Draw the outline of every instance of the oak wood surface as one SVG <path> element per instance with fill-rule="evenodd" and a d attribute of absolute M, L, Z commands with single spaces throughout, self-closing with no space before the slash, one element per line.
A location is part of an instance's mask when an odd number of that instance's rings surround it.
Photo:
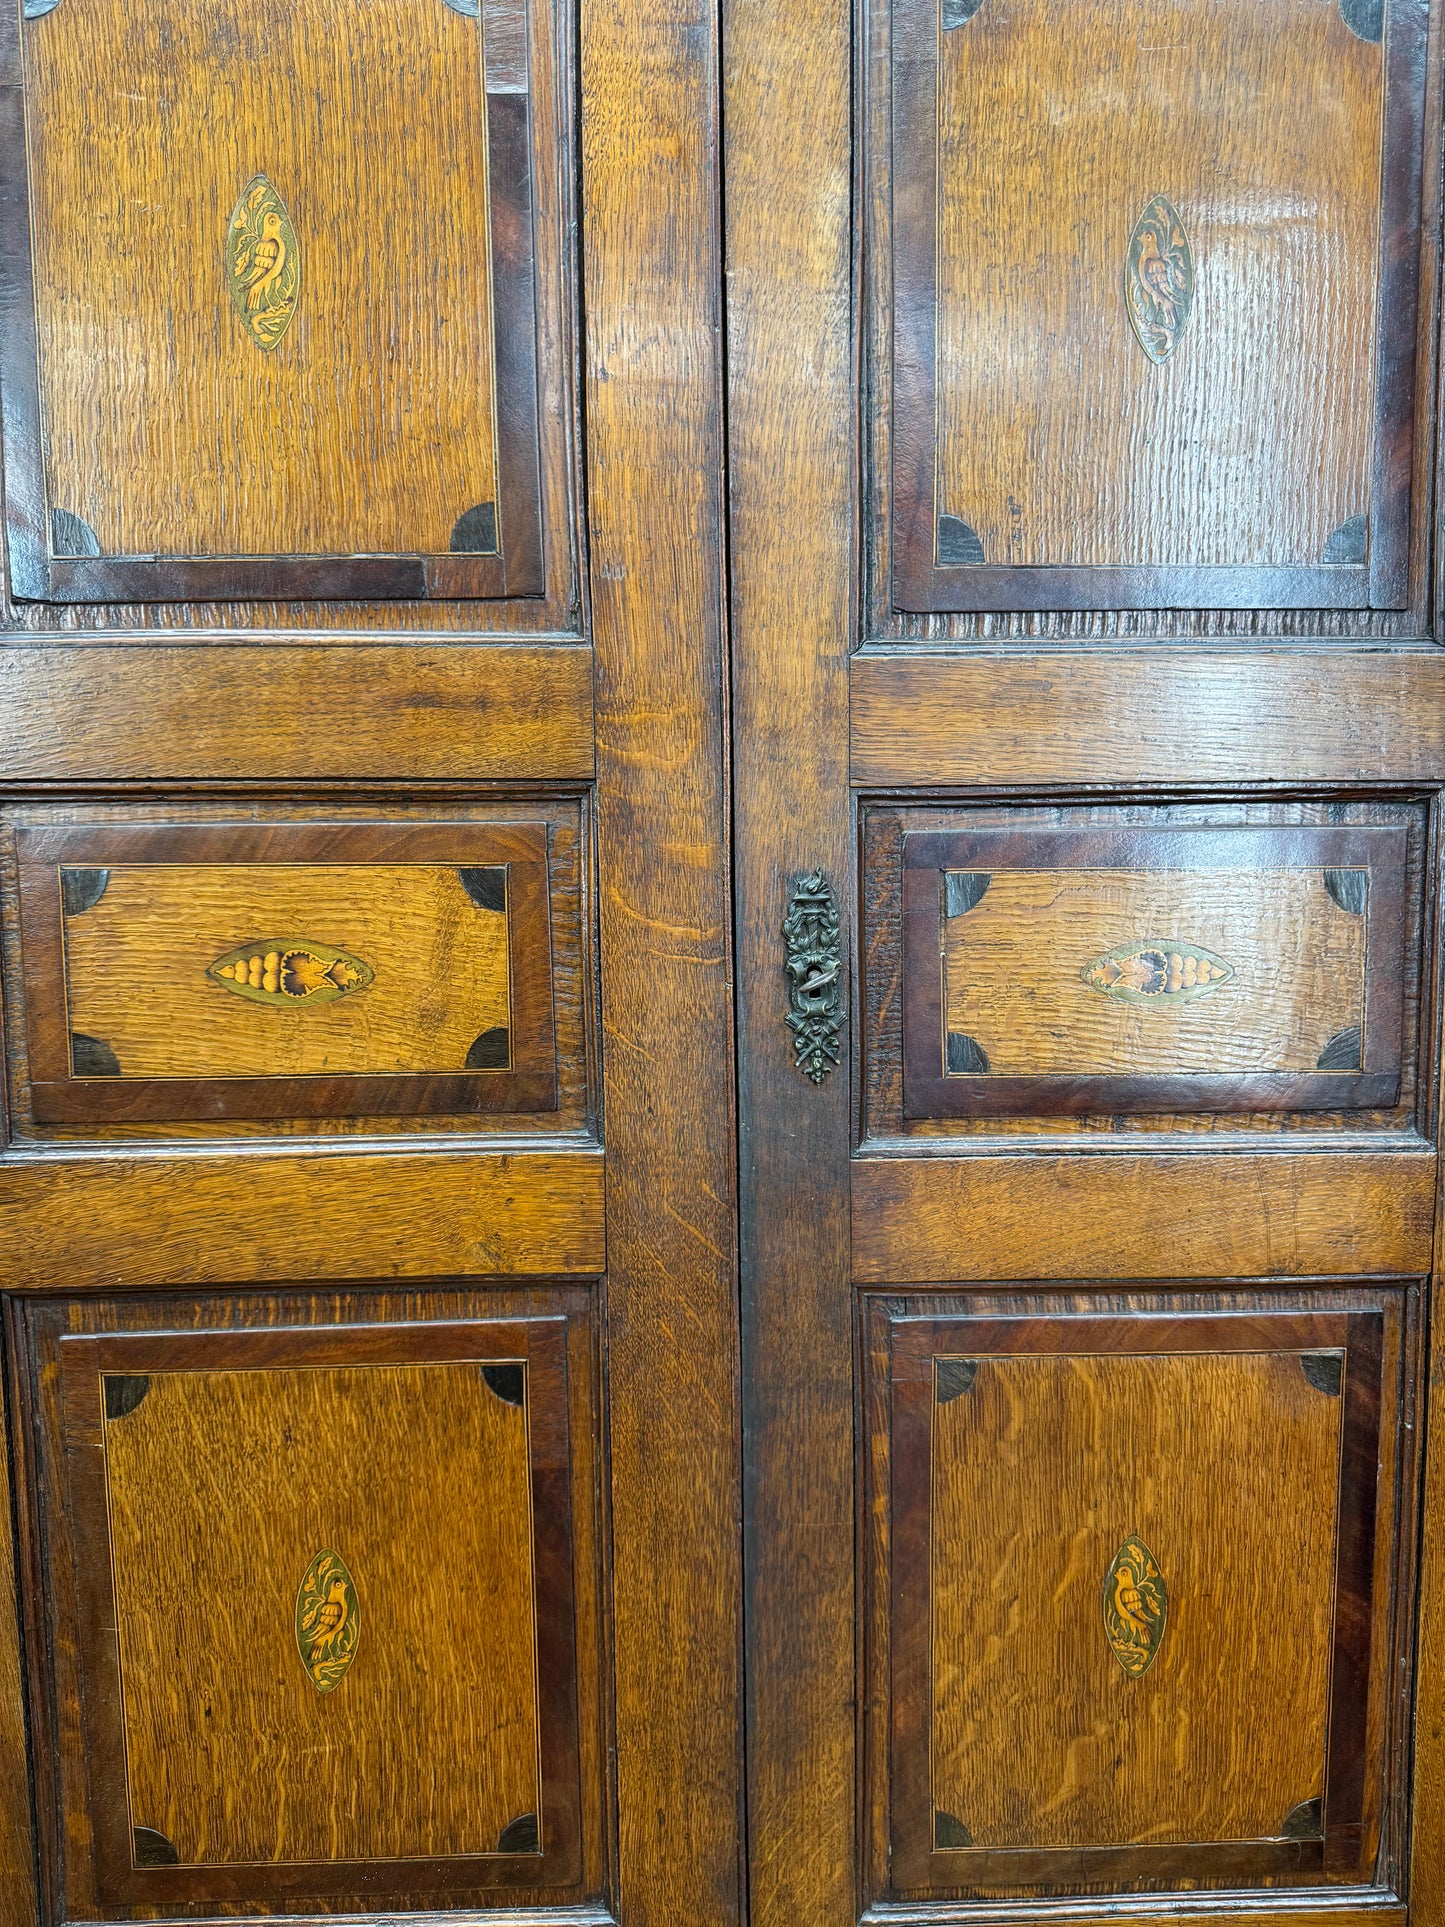
<path fill-rule="evenodd" d="M 1347 1152 L 1149 1152 L 1121 1158 L 1093 1153 L 856 1159 L 852 1173 L 854 1278 L 864 1284 L 1056 1277 L 1118 1278 L 1337 1275 L 1384 1275 L 1426 1272 L 1431 1260 L 1436 1165 L 1429 1153 Z"/>
<path fill-rule="evenodd" d="M 454 780 L 464 773 L 474 781 L 590 780 L 594 770 L 591 651 L 575 646 L 514 643 L 441 647 L 313 642 L 294 631 L 268 639 L 263 652 L 243 643 L 7 646 L 0 654 L 0 762 L 8 782 L 73 784 L 163 780 Z"/>
<path fill-rule="evenodd" d="M 14 1155 L 0 1166 L 0 1240 L 7 1255 L 0 1283 L 8 1291 L 89 1291 L 114 1287 L 275 1284 L 299 1278 L 598 1275 L 605 1269 L 601 1153 L 476 1149 L 469 1150 L 233 1152 L 223 1155 Z"/>
<path fill-rule="evenodd" d="M 718 201 L 719 17 L 707 0 L 596 0 L 581 12 L 582 210 L 585 237 L 587 487 L 597 720 L 597 850 L 607 1173 L 608 1338 L 618 1799 L 616 1904 L 629 1927 L 730 1927 L 743 1910 L 736 1186 L 723 619 L 722 283 Z"/>
<path fill-rule="evenodd" d="M 4 1412 L 0 1410 L 0 1446 L 4 1453 L 5 1479 L 0 1494 L 0 1927 L 36 1927 L 37 1911 L 29 1765 L 25 1712 L 25 1687 L 19 1638 L 18 1547 L 12 1523 L 16 1489 L 10 1450 L 10 1427 Z"/>

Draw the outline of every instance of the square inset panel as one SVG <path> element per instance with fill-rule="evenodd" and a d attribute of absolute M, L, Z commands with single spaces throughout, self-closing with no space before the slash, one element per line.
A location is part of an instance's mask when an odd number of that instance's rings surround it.
<path fill-rule="evenodd" d="M 1402 1055 L 1405 829 L 1401 826 L 1170 827 L 950 831 L 904 835 L 904 1112 L 909 1119 L 1014 1113 L 1322 1109 L 1393 1105 L 1399 1095 Z"/>
<path fill-rule="evenodd" d="M 310 0 L 262 14 L 242 0 L 39 0 L 3 14 L 0 61 L 22 104 L 0 148 L 10 213 L 3 377 L 10 563 L 18 597 L 77 602 L 336 597 L 482 597 L 542 593 L 535 202 L 542 144 L 551 173 L 556 133 L 532 102 L 532 35 L 547 22 L 518 0 L 398 0 L 373 8 Z"/>
<path fill-rule="evenodd" d="M 40 1122 L 555 1110 L 557 1099 L 546 825 L 409 822 L 30 826 L 17 831 L 27 1041 L 33 1114 Z"/>
<path fill-rule="evenodd" d="M 1140 2 L 1104 8 L 1037 0 L 893 0 L 891 51 L 891 307 L 893 604 L 905 610 L 1404 606 L 1409 556 L 1425 50 L 1425 10 L 1378 0 L 1185 0 L 1161 16 Z"/>
<path fill-rule="evenodd" d="M 84 1828 L 70 1833 L 68 1875 L 103 1908 L 352 1895 L 391 1897 L 573 1888 L 584 1878 L 572 1397 L 568 1315 L 235 1329 L 64 1331 L 52 1312 L 39 1340 L 49 1377 L 39 1403 L 57 1612 L 71 1611 L 84 1753 L 61 1705 L 62 1780 L 84 1807 Z"/>
<path fill-rule="evenodd" d="M 1311 1883 L 1372 1880 L 1379 1835 L 1380 1700 L 1389 1635 L 1399 1328 L 1394 1308 L 1103 1315 L 909 1315 L 875 1308 L 876 1425 L 874 1467 L 887 1467 L 887 1574 L 875 1578 L 887 1603 L 889 1864 L 892 1891 Z"/>

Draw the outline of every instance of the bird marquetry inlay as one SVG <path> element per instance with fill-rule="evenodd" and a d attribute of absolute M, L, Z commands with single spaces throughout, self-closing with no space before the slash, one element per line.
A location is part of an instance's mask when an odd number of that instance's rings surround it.
<path fill-rule="evenodd" d="M 1136 338 L 1152 363 L 1163 364 L 1174 353 L 1188 320 L 1193 298 L 1195 273 L 1191 247 L 1178 213 L 1164 196 L 1156 195 L 1139 216 L 1129 240 L 1124 278 L 1127 313 Z"/>
<path fill-rule="evenodd" d="M 328 1694 L 338 1686 L 355 1657 L 360 1631 L 359 1602 L 352 1576 L 338 1554 L 328 1548 L 317 1553 L 302 1579 L 296 1601 L 295 1619 L 298 1648 L 305 1672 L 318 1693 Z"/>
<path fill-rule="evenodd" d="M 300 291 L 300 257 L 297 236 L 283 201 L 269 180 L 259 173 L 246 185 L 231 215 L 226 242 L 226 267 L 232 298 L 239 316 L 255 344 L 265 353 L 277 347 L 297 310 Z"/>
<path fill-rule="evenodd" d="M 1081 978 L 1088 987 L 1114 999 L 1135 1003 L 1177 1003 L 1209 994 L 1234 978 L 1234 968 L 1225 959 L 1198 945 L 1175 939 L 1125 943 L 1103 954 L 1081 969 Z"/>
<path fill-rule="evenodd" d="M 1133 1679 L 1143 1674 L 1155 1660 L 1164 1633 L 1168 1602 L 1167 1588 L 1155 1558 L 1139 1536 L 1131 1534 L 1118 1549 L 1106 1574 L 1102 1595 L 1103 1628 L 1111 1650 L 1124 1672 Z"/>
<path fill-rule="evenodd" d="M 208 967 L 206 975 L 221 986 L 249 999 L 275 1006 L 312 1006 L 332 1002 L 368 986 L 375 974 L 364 961 L 342 950 L 308 941 L 263 938 L 227 953 Z"/>

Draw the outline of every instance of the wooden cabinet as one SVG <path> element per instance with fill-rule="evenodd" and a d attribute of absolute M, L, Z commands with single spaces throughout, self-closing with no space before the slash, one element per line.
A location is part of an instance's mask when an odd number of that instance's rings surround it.
<path fill-rule="evenodd" d="M 0 14 L 0 1126 L 0 1927 L 349 1922 L 570 1927 L 1445 1927 L 1445 1457 L 1438 1277 L 1445 598 L 1438 545 L 1442 5 L 1423 0 L 588 0 L 9 0 Z"/>

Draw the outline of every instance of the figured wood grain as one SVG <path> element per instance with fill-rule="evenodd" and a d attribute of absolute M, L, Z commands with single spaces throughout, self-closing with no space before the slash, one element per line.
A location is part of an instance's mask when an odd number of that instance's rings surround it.
<path fill-rule="evenodd" d="M 596 823 L 607 1188 L 607 1305 L 617 1771 L 616 1905 L 638 1927 L 731 1927 L 743 1910 L 737 1285 L 723 558 L 722 277 L 718 209 L 719 21 L 708 0 L 596 0 L 581 12 L 582 209 L 585 249 L 587 489 L 597 715 Z"/>
<path fill-rule="evenodd" d="M 1365 1023 L 1365 918 L 1340 908 L 1325 889 L 1322 872 L 1300 869 L 1140 871 L 1092 868 L 1082 873 L 1042 869 L 997 871 L 976 907 L 942 921 L 946 1030 L 964 1032 L 981 1044 L 994 1074 L 1142 1071 L 1211 1073 L 1315 1069 L 1323 1048 L 1338 1031 Z M 1177 939 L 1205 946 L 1234 973 L 1189 1001 L 1121 1002 L 1093 988 L 1082 975 L 1102 955 L 1124 944 L 1164 946 Z"/>
<path fill-rule="evenodd" d="M 1256 653 L 1104 651 L 1077 658 L 1055 650 L 966 656 L 960 653 L 866 651 L 855 658 L 851 669 L 853 778 L 866 786 L 945 784 L 1010 786 L 1143 783 L 1236 786 L 1255 783 L 1435 782 L 1445 779 L 1445 657 L 1432 649 L 1391 653 L 1262 650 Z"/>
<path fill-rule="evenodd" d="M 525 1413 L 490 1390 L 476 1363 L 334 1367 L 155 1372 L 137 1409 L 103 1429 L 131 1819 L 164 1833 L 184 1864 L 423 1858 L 487 1851 L 514 1817 L 539 1810 L 530 1476 Z M 337 1551 L 355 1580 L 360 1628 L 354 1659 L 334 1690 L 318 1695 L 300 1661 L 295 1622 L 297 1585 L 323 1547 Z M 177 1612 L 190 1580 L 204 1574 L 205 1612 Z M 257 1800 L 262 1785 L 290 1791 L 290 1798 Z"/>
<path fill-rule="evenodd" d="M 335 1279 L 599 1274 L 604 1270 L 602 1160 L 599 1152 L 233 1152 L 224 1156 L 33 1156 L 10 1159 L 0 1172 L 0 1237 L 8 1254 L 0 1281 L 5 1289 L 85 1291 L 120 1286 L 288 1282 L 302 1276 Z"/>
<path fill-rule="evenodd" d="M 792 880 L 821 866 L 838 891 L 845 952 L 853 919 L 853 838 L 847 794 L 847 660 L 855 599 L 856 496 L 852 276 L 852 10 L 844 0 L 811 0 L 781 9 L 764 0 L 737 0 L 723 8 L 734 784 L 744 1419 L 744 1531 L 747 1608 L 748 1913 L 755 1927 L 852 1927 L 856 1907 L 853 1682 L 855 1659 L 852 1319 L 848 1290 L 847 1156 L 851 1123 L 849 1053 L 820 1087 L 803 1081 L 781 1022 L 779 938 Z"/>
<path fill-rule="evenodd" d="M 163 779 L 453 779 L 464 772 L 473 780 L 590 780 L 594 767 L 591 652 L 585 648 L 536 644 L 435 647 L 313 643 L 293 631 L 270 639 L 262 651 L 240 644 L 7 647 L 0 655 L 0 759 L 11 781 L 66 782 Z"/>
<path fill-rule="evenodd" d="M 1434 1209 L 1434 1158 L 1422 1153 L 1271 1153 L 1249 1155 L 1187 1152 L 1114 1157 L 1093 1154 L 857 1159 L 852 1168 L 854 1280 L 867 1284 L 1051 1277 L 1112 1278 L 1409 1274 L 1429 1267 Z"/>
<path fill-rule="evenodd" d="M 1102 11 L 1064 11 L 1052 0 L 1000 7 L 985 3 L 964 28 L 938 34 L 937 507 L 973 525 L 991 562 L 1033 565 L 1316 563 L 1334 531 L 1370 505 L 1381 174 L 1382 48 L 1349 32 L 1337 8 L 1300 0 L 1159 9 L 1142 0 Z M 1178 211 L 1196 264 L 1192 310 L 1171 359 L 1150 363 L 1131 335 L 1123 288 L 1130 230 L 1152 196 L 1163 193 Z M 928 143 L 934 128 L 908 125 L 897 138 Z M 1298 408 L 1299 380 L 1306 369 L 1314 406 Z"/>
<path fill-rule="evenodd" d="M 10 1452 L 10 1427 L 0 1411 L 0 1448 L 6 1476 L 0 1491 L 0 1927 L 35 1927 L 38 1918 L 25 1705 L 25 1688 L 19 1639 L 19 1600 L 17 1584 L 17 1548 L 12 1523 L 15 1483 Z"/>
<path fill-rule="evenodd" d="M 1423 1478 L 1423 1524 L 1419 1586 L 1418 1653 L 1413 1702 L 1413 1774 L 1409 1879 L 1413 1918 L 1424 1923 L 1445 1915 L 1445 1736 L 1445 1427 L 1439 1420 L 1445 1405 L 1445 1322 L 1440 1315 L 1440 1259 L 1437 1253 L 1436 1276 L 1430 1286 L 1432 1315 L 1428 1375 L 1429 1420 Z"/>
<path fill-rule="evenodd" d="M 188 864 L 112 867 L 104 896 L 92 909 L 65 919 L 65 999 L 70 1028 L 106 1042 L 119 1061 L 122 1079 L 393 1073 L 460 1069 L 475 1038 L 510 1021 L 508 912 L 476 906 L 467 895 L 454 865 Z M 243 944 L 258 952 L 309 940 L 344 949 L 372 971 L 372 981 L 323 1007 L 272 1008 L 242 997 L 207 974 L 222 957 Z"/>
<path fill-rule="evenodd" d="M 932 1452 L 932 1756 L 935 1805 L 962 1818 L 978 1847 L 1185 1842 L 1278 1837 L 1288 1812 L 1325 1790 L 1341 1403 L 1309 1385 L 1294 1351 L 1119 1358 L 1070 1354 L 982 1358 L 968 1392 L 934 1406 Z M 1100 1605 L 1110 1561 L 1130 1533 L 1145 1541 L 1167 1585 L 1167 1612 L 1149 1672 L 1134 1680 L 1118 1664 L 1105 1638 Z"/>
<path fill-rule="evenodd" d="M 89 0 L 67 18 L 35 21 L 24 34 L 41 379 L 50 499 L 88 521 L 104 554 L 179 556 L 447 552 L 454 522 L 475 504 L 498 501 L 488 207 L 486 107 L 477 22 L 431 0 L 365 10 L 321 0 L 263 15 L 237 0 L 215 8 Z M 252 176 L 265 174 L 287 207 L 300 249 L 300 291 L 294 319 L 276 348 L 259 353 L 233 309 L 222 265 L 232 206 Z"/>

